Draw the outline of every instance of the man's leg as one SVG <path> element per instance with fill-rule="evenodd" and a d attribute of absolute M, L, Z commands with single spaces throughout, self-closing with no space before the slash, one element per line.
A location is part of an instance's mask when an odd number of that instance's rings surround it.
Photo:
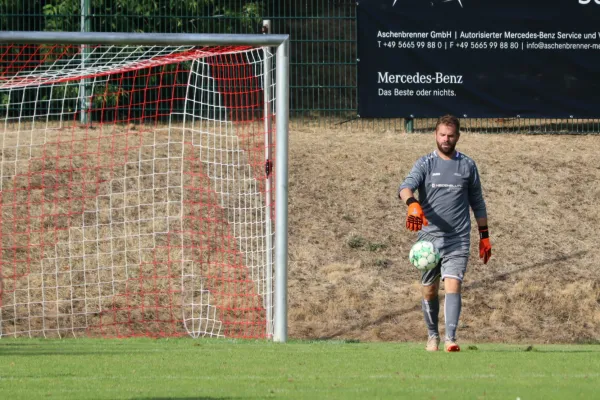
<path fill-rule="evenodd" d="M 461 350 L 456 342 L 457 332 L 462 305 L 461 290 L 462 284 L 462 280 L 466 271 L 468 258 L 468 254 L 460 255 L 463 250 L 459 250 L 456 254 L 451 255 L 443 260 L 441 269 L 446 293 L 444 311 L 446 334 L 445 342 L 446 351 L 453 352 Z"/>
<path fill-rule="evenodd" d="M 423 273 L 421 281 L 422 285 L 421 289 L 422 293 L 422 308 L 425 322 L 428 332 L 428 340 L 426 350 L 431 351 L 437 351 L 439 346 L 440 339 L 438 323 L 439 321 L 439 296 L 438 296 L 440 277 L 440 267 L 439 265 L 432 270 Z"/>
<path fill-rule="evenodd" d="M 462 303 L 461 294 L 461 281 L 453 278 L 447 278 L 444 280 L 446 293 L 445 298 L 445 305 L 444 310 L 445 316 L 446 338 L 445 337 L 446 347 L 446 351 L 460 351 L 460 347 L 456 343 L 456 333 L 458 326 L 461 310 Z"/>
<path fill-rule="evenodd" d="M 439 320 L 439 299 L 438 295 L 439 285 L 439 277 L 434 284 L 427 286 L 422 286 L 422 293 L 423 297 L 422 302 L 422 308 L 429 336 L 439 336 L 438 322 Z"/>

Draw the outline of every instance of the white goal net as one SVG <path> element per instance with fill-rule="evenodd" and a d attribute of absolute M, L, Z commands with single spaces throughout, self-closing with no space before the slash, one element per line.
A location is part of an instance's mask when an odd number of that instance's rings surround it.
<path fill-rule="evenodd" d="M 272 177 L 274 86 L 270 79 L 272 54 L 265 48 L 212 46 L 204 47 L 101 45 L 38 45 L 0 44 L 0 336 L 32 336 L 55 337 L 90 335 L 114 337 L 179 335 L 239 337 L 267 337 L 271 330 L 273 185 Z"/>

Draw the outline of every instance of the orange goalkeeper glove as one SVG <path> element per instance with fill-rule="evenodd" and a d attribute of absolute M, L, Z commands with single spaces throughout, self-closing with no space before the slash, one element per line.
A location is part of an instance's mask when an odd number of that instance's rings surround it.
<path fill-rule="evenodd" d="M 427 226 L 428 222 L 418 201 L 412 197 L 406 201 L 408 207 L 406 224 L 406 228 L 412 231 L 417 231 L 421 230 L 423 225 Z"/>
<path fill-rule="evenodd" d="M 480 226 L 479 229 L 480 238 L 479 251 L 480 258 L 484 259 L 483 260 L 484 264 L 487 264 L 492 255 L 492 249 L 491 244 L 489 238 L 489 232 L 487 226 Z"/>

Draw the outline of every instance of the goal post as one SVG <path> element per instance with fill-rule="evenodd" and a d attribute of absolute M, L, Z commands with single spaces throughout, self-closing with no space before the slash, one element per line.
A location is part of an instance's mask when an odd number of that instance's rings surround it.
<path fill-rule="evenodd" d="M 0 336 L 32 336 L 57 337 L 86 335 L 115 337 L 164 336 L 266 337 L 278 342 L 287 342 L 289 35 L 116 33 L 88 32 L 0 32 Z"/>

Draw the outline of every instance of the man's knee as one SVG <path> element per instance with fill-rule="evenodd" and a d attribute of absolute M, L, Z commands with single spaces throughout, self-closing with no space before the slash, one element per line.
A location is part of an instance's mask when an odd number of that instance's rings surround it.
<path fill-rule="evenodd" d="M 445 292 L 448 293 L 461 293 L 461 289 L 462 283 L 459 279 L 447 277 L 444 280 L 444 284 Z"/>
<path fill-rule="evenodd" d="M 439 282 L 435 282 L 434 284 L 425 286 L 422 286 L 422 294 L 424 299 L 427 300 L 433 300 L 438 296 L 439 286 Z"/>

